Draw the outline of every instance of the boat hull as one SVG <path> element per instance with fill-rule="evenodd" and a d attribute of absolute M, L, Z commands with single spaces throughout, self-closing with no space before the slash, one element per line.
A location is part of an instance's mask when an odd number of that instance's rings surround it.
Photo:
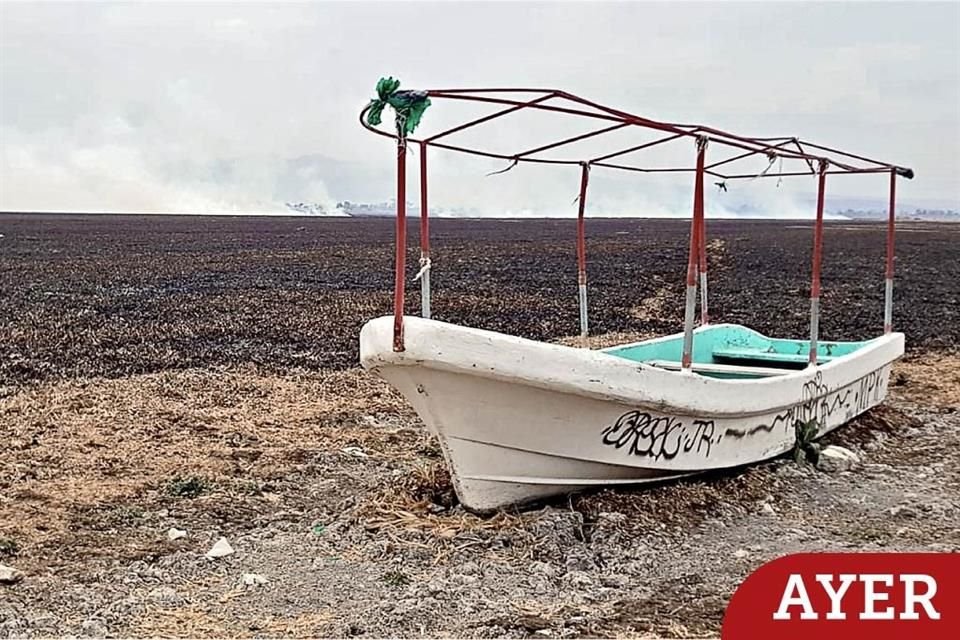
<path fill-rule="evenodd" d="M 410 401 L 428 428 L 438 437 L 460 501 L 469 509 L 487 511 L 595 486 L 646 483 L 752 463 L 782 454 L 795 445 L 795 423 L 816 420 L 822 436 L 885 399 L 892 361 L 903 352 L 903 334 L 884 336 L 858 352 L 823 365 L 770 378 L 727 380 L 659 369 L 604 353 L 525 340 L 510 336 L 418 318 L 405 318 L 405 351 L 392 351 L 392 318 L 380 318 L 367 323 L 361 334 L 361 364 L 387 380 Z"/>

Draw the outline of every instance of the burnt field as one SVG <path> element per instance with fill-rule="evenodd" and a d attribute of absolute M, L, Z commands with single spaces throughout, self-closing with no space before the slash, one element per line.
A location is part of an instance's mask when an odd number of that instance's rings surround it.
<path fill-rule="evenodd" d="M 364 320 L 392 311 L 393 221 L 386 219 L 350 219 L 41 215 L 4 214 L 0 224 L 0 387 L 82 376 L 120 376 L 166 370 L 251 363 L 275 371 L 344 369 L 357 363 L 357 335 Z M 484 221 L 443 219 L 432 222 L 434 317 L 543 340 L 577 333 L 576 275 L 573 220 Z M 810 222 L 708 221 L 711 314 L 716 320 L 742 323 L 771 335 L 806 336 L 812 228 Z M 666 333 L 680 330 L 688 223 L 677 220 L 589 220 L 587 229 L 591 332 Z M 900 225 L 894 319 L 896 327 L 907 334 L 908 351 L 954 347 L 960 338 L 960 226 L 911 223 Z M 882 224 L 829 223 L 825 233 L 821 335 L 823 339 L 858 339 L 877 334 L 882 327 L 884 229 Z M 419 287 L 411 280 L 417 269 L 416 222 L 411 223 L 408 259 L 408 313 L 419 312 Z"/>
<path fill-rule="evenodd" d="M 861 461 L 848 471 L 829 473 L 787 457 L 658 486 L 602 489 L 481 517 L 457 504 L 439 446 L 404 399 L 385 382 L 357 368 L 358 331 L 368 318 L 392 312 L 393 221 L 350 219 L 7 215 L 0 221 L 0 637 L 717 637 L 728 598 L 748 574 L 770 559 L 802 551 L 960 551 L 960 290 L 960 225 L 903 224 L 899 230 L 895 325 L 907 334 L 908 356 L 894 364 L 888 401 L 823 439 L 850 448 Z M 573 220 L 438 220 L 433 222 L 435 317 L 535 338 L 568 341 L 578 328 Z M 588 225 L 591 326 L 597 345 L 680 330 L 688 226 L 683 221 L 591 220 Z M 810 222 L 709 222 L 712 316 L 778 335 L 807 335 Z M 882 331 L 883 225 L 832 223 L 825 233 L 822 337 L 860 339 Z M 212 560 L 206 554 L 223 537 L 234 552 Z M 419 313 L 418 283 L 408 286 L 408 313 Z M 418 269 L 412 224 L 408 278 Z"/>

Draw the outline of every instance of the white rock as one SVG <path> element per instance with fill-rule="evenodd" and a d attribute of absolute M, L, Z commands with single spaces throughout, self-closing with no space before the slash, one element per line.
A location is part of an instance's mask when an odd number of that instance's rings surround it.
<path fill-rule="evenodd" d="M 148 594 L 148 598 L 156 603 L 168 606 L 173 606 L 182 604 L 184 602 L 182 597 L 178 594 L 176 590 L 169 586 L 162 586 L 152 590 Z"/>
<path fill-rule="evenodd" d="M 6 565 L 0 564 L 0 584 L 13 584 L 20 581 L 24 576 L 21 572 L 14 568 Z"/>
<path fill-rule="evenodd" d="M 770 503 L 764 503 L 762 507 L 762 511 L 766 514 L 771 515 L 776 515 L 776 511 Z"/>
<path fill-rule="evenodd" d="M 362 448 L 354 446 L 349 446 L 342 449 L 341 448 L 341 452 L 347 455 L 358 458 L 365 458 L 369 457 L 367 453 L 364 452 Z"/>
<path fill-rule="evenodd" d="M 264 584 L 267 582 L 267 578 L 259 574 L 251 573 L 244 573 L 242 576 L 242 583 L 246 586 L 256 586 Z"/>
<path fill-rule="evenodd" d="M 187 531 L 179 529 L 172 527 L 167 531 L 167 537 L 169 541 L 174 541 L 187 536 Z"/>
<path fill-rule="evenodd" d="M 434 595 L 445 593 L 448 589 L 447 585 L 442 581 L 438 579 L 427 581 L 426 589 L 429 594 Z"/>
<path fill-rule="evenodd" d="M 821 450 L 817 464 L 817 468 L 822 471 L 829 472 L 838 472 L 845 471 L 850 469 L 860 462 L 859 457 L 847 448 L 831 445 Z"/>
<path fill-rule="evenodd" d="M 733 554 L 735 558 L 740 559 L 746 558 L 749 554 L 750 553 L 746 550 L 741 548 L 742 549 L 737 549 Z"/>
<path fill-rule="evenodd" d="M 212 559 L 227 556 L 236 553 L 225 537 L 221 537 L 207 553 L 205 554 L 207 558 L 211 558 Z"/>

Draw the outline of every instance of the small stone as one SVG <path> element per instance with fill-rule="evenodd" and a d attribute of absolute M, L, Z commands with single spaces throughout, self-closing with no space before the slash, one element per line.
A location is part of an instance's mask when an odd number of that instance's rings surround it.
<path fill-rule="evenodd" d="M 830 473 L 846 471 L 852 468 L 861 461 L 859 457 L 850 450 L 840 446 L 830 445 L 820 451 L 819 458 L 816 466 L 819 470 Z"/>
<path fill-rule="evenodd" d="M 534 573 L 550 578 L 555 578 L 558 573 L 558 569 L 552 564 L 540 561 L 533 561 L 528 566 L 528 570 Z"/>
<path fill-rule="evenodd" d="M 625 589 L 629 587 L 630 583 L 630 579 L 628 576 L 621 574 L 608 574 L 600 577 L 600 581 L 603 586 L 612 588 Z"/>
<path fill-rule="evenodd" d="M 187 536 L 187 532 L 184 530 L 171 527 L 167 533 L 167 537 L 169 541 L 174 541 Z"/>
<path fill-rule="evenodd" d="M 460 566 L 459 571 L 462 575 L 475 575 L 480 573 L 480 569 L 479 565 L 475 562 L 469 561 Z"/>
<path fill-rule="evenodd" d="M 738 559 L 742 559 L 748 557 L 750 553 L 746 550 L 741 548 L 742 549 L 738 549 L 733 553 L 734 557 Z"/>
<path fill-rule="evenodd" d="M 160 518 L 167 518 L 169 515 L 169 510 L 167 509 L 162 509 L 157 512 L 157 516 Z"/>
<path fill-rule="evenodd" d="M 907 518 L 917 518 L 919 514 L 914 508 L 904 505 L 899 505 L 889 509 L 890 515 L 894 517 Z"/>
<path fill-rule="evenodd" d="M 161 586 L 149 592 L 147 597 L 154 602 L 166 606 L 174 606 L 182 604 L 183 600 L 179 595 L 176 590 L 168 586 Z"/>
<path fill-rule="evenodd" d="M 105 638 L 107 635 L 107 629 L 105 624 L 100 620 L 93 618 L 91 618 L 84 621 L 81 626 L 81 630 L 84 636 L 95 638 Z"/>
<path fill-rule="evenodd" d="M 601 522 L 606 522 L 614 524 L 625 524 L 628 520 L 627 515 L 619 512 L 602 512 L 597 515 L 597 520 Z"/>
<path fill-rule="evenodd" d="M 221 537 L 205 555 L 208 558 L 213 559 L 231 555 L 236 552 L 224 537 Z"/>
<path fill-rule="evenodd" d="M 533 592 L 537 594 L 542 595 L 552 592 L 553 589 L 550 582 L 544 579 L 539 579 L 541 580 L 536 580 L 531 583 L 532 585 Z"/>
<path fill-rule="evenodd" d="M 0 564 L 0 584 L 13 584 L 18 582 L 23 579 L 23 574 L 15 568 L 6 565 Z"/>
<path fill-rule="evenodd" d="M 770 515 L 776 515 L 777 513 L 773 506 L 769 503 L 764 503 L 762 507 L 763 513 Z"/>
<path fill-rule="evenodd" d="M 589 574 L 583 571 L 570 571 L 565 575 L 565 580 L 572 586 L 576 588 L 591 588 L 594 584 L 594 580 Z"/>
<path fill-rule="evenodd" d="M 359 458 L 369 458 L 368 454 L 364 452 L 362 448 L 354 446 L 349 446 L 342 449 L 341 448 L 341 452 L 352 457 Z"/>
<path fill-rule="evenodd" d="M 257 586 L 262 585 L 267 583 L 267 578 L 262 575 L 253 573 L 244 573 L 242 576 L 242 581 L 243 585 L 248 586 Z"/>

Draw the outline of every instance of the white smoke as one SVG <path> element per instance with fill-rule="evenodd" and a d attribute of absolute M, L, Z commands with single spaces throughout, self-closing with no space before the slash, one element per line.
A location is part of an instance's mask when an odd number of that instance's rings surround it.
<path fill-rule="evenodd" d="M 0 130 L 4 142 L 0 154 L 0 209 L 10 211 L 51 211 L 219 214 L 241 213 L 258 214 L 289 214 L 286 202 L 299 201 L 322 205 L 327 212 L 335 213 L 335 205 L 321 177 L 306 169 L 292 170 L 283 158 L 252 156 L 229 160 L 213 158 L 179 159 L 167 148 L 145 148 L 117 140 L 105 126 L 99 143 L 84 145 L 64 129 L 26 137 L 11 129 Z M 124 123 L 113 121 L 107 127 L 120 130 Z"/>
<path fill-rule="evenodd" d="M 507 163 L 466 158 L 458 161 L 448 160 L 437 168 L 431 157 L 430 201 L 432 214 L 441 217 L 564 218 L 577 216 L 580 173 L 579 167 L 521 165 L 500 174 L 488 175 L 491 171 L 504 168 Z M 593 218 L 608 217 L 689 218 L 693 212 L 693 174 L 644 174 L 606 169 L 598 167 L 591 170 L 587 195 L 586 215 Z M 815 216 L 816 181 L 814 177 L 788 177 L 781 181 L 769 177 L 728 181 L 724 191 L 711 178 L 705 185 L 705 215 L 709 218 L 752 219 L 757 218 L 811 219 Z M 408 177 L 407 194 L 411 201 L 417 201 L 418 179 Z M 844 217 L 827 213 L 826 217 L 840 219 Z"/>

